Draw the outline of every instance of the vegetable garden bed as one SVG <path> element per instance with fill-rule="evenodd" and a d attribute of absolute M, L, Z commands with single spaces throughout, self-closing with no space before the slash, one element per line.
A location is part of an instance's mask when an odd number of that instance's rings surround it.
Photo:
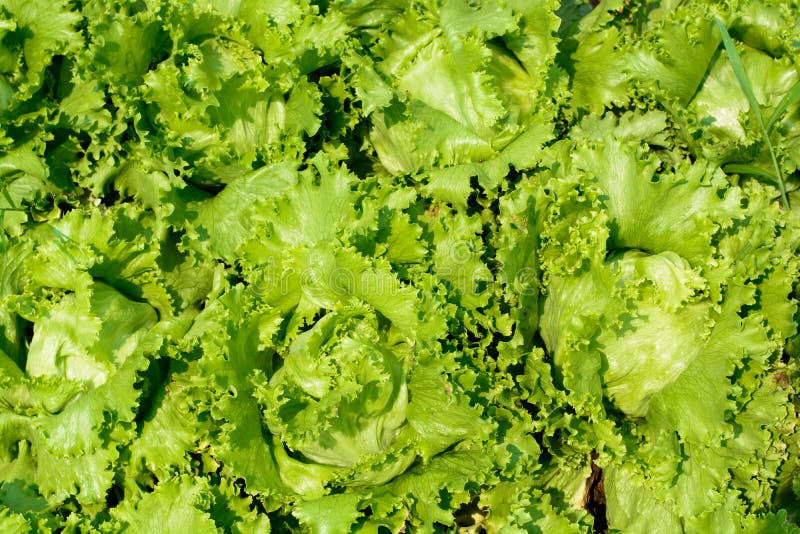
<path fill-rule="evenodd" d="M 780 0 L 682 1 L 468 0 L 0 0 L 0 532 L 459 532 L 799 533 L 800 433 L 797 427 L 800 211 L 800 6 Z"/>

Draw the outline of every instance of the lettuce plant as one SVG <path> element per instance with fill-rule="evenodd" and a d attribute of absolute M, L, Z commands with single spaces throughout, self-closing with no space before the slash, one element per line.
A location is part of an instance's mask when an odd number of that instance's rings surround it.
<path fill-rule="evenodd" d="M 643 532 L 796 533 L 800 501 L 798 282 L 797 151 L 799 9 L 796 2 L 753 0 L 714 2 L 387 0 L 120 0 L 113 8 L 99 0 L 0 0 L 0 531 L 5 532 Z"/>

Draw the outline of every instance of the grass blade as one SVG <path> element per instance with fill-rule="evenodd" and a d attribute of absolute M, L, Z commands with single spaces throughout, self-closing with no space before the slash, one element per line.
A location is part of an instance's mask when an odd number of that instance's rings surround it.
<path fill-rule="evenodd" d="M 780 191 L 782 202 L 785 208 L 789 210 L 789 201 L 786 192 L 784 180 L 772 146 L 768 131 L 764 122 L 760 106 L 752 89 L 752 86 L 743 66 L 741 58 L 726 27 L 719 18 L 714 17 L 714 21 L 720 33 L 725 50 L 735 75 L 743 92 L 747 99 L 752 110 L 755 115 L 760 127 L 772 161 L 778 180 L 778 186 Z"/>
<path fill-rule="evenodd" d="M 721 33 L 723 44 L 731 65 L 738 81 L 759 123 L 763 125 L 763 119 L 760 107 L 753 91 L 749 78 L 746 73 L 740 56 L 725 26 L 720 19 L 715 17 L 714 21 Z"/>
<path fill-rule="evenodd" d="M 728 164 L 723 166 L 723 171 L 729 174 L 740 174 L 758 176 L 767 180 L 773 185 L 778 185 L 779 179 L 772 173 L 763 169 L 751 165 L 741 164 Z"/>
<path fill-rule="evenodd" d="M 800 81 L 798 81 L 789 92 L 786 93 L 778 105 L 774 110 L 766 124 L 766 128 L 768 132 L 772 131 L 775 125 L 788 108 L 790 106 L 800 99 Z"/>
<path fill-rule="evenodd" d="M 12 209 L 17 209 L 17 208 L 13 199 L 10 195 L 7 188 L 2 189 L 3 196 L 4 198 L 9 205 Z"/>

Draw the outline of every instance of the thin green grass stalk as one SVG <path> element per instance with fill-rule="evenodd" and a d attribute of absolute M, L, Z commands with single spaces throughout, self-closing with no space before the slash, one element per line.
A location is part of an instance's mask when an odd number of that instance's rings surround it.
<path fill-rule="evenodd" d="M 66 235 L 55 227 L 50 224 L 50 229 L 52 233 L 55 237 L 55 243 L 56 247 L 60 250 L 72 261 L 77 264 L 79 264 L 78 260 L 72 255 L 66 247 L 65 244 L 70 243 L 76 243 L 73 239 Z"/>
<path fill-rule="evenodd" d="M 10 207 L 11 206 L 10 210 L 16 210 L 18 209 L 13 199 L 10 195 L 7 188 L 4 188 L 2 191 L 3 196 Z"/>
<path fill-rule="evenodd" d="M 6 187 L 2 191 L 2 192 L 5 199 L 11 207 L 9 208 L 0 208 L 0 225 L 4 225 L 5 221 L 5 211 L 19 211 L 9 193 Z"/>
<path fill-rule="evenodd" d="M 723 166 L 723 170 L 727 173 L 752 175 L 761 177 L 767 179 L 772 185 L 779 186 L 776 176 L 770 172 L 755 166 L 743 164 L 733 164 L 727 164 Z"/>
<path fill-rule="evenodd" d="M 765 141 L 774 167 L 783 205 L 787 209 L 789 209 L 789 202 L 782 173 L 773 149 L 768 129 L 763 119 L 760 107 L 754 93 L 749 79 L 745 71 L 740 57 L 726 27 L 719 18 L 715 17 L 714 21 L 721 35 L 723 44 L 731 65 L 738 81 L 760 126 Z"/>
<path fill-rule="evenodd" d="M 778 105 L 774 110 L 768 121 L 766 126 L 768 131 L 771 132 L 781 117 L 791 105 L 800 100 L 800 81 L 797 81 L 790 91 L 786 93 Z"/>

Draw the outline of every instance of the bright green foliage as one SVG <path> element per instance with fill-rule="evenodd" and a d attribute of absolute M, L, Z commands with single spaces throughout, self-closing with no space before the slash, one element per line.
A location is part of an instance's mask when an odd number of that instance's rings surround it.
<path fill-rule="evenodd" d="M 737 501 L 740 493 L 754 506 L 760 506 L 780 463 L 775 455 L 784 454 L 779 432 L 763 416 L 786 422 L 792 415 L 786 406 L 788 392 L 775 384 L 782 340 L 794 331 L 795 304 L 788 300 L 799 266 L 791 248 L 773 245 L 798 241 L 797 225 L 782 218 L 780 209 L 770 202 L 763 187 L 751 183 L 746 190 L 731 186 L 706 164 L 684 162 L 669 173 L 656 173 L 659 161 L 644 154 L 640 144 L 616 139 L 612 134 L 588 144 L 586 139 L 563 141 L 571 146 L 555 156 L 563 158 L 564 179 L 587 191 L 586 200 L 575 206 L 575 199 L 554 194 L 543 198 L 543 210 L 550 212 L 569 202 L 570 216 L 593 224 L 576 225 L 568 219 L 554 224 L 570 224 L 570 235 L 546 241 L 544 249 L 554 261 L 545 269 L 551 273 L 541 321 L 541 334 L 557 369 L 556 377 L 574 397 L 569 401 L 601 425 L 606 418 L 617 419 L 619 439 L 604 443 L 605 436 L 594 437 L 608 459 L 605 483 L 609 522 L 638 532 L 653 531 L 650 522 L 632 510 L 653 507 L 666 533 L 687 522 L 695 532 L 706 530 L 699 517 L 714 513 L 734 531 L 742 528 L 744 504 Z M 585 255 L 580 263 L 559 250 L 572 251 L 577 241 Z M 565 235 L 546 219 L 541 235 Z M 757 483 L 751 479 L 752 468 L 761 475 Z"/>
<path fill-rule="evenodd" d="M 469 0 L 182 0 L 62 1 L 0 0 L 0 532 L 461 532 L 796 533 L 800 508 L 800 430 L 798 424 L 800 189 L 800 6 L 777 0 L 693 1 Z"/>

